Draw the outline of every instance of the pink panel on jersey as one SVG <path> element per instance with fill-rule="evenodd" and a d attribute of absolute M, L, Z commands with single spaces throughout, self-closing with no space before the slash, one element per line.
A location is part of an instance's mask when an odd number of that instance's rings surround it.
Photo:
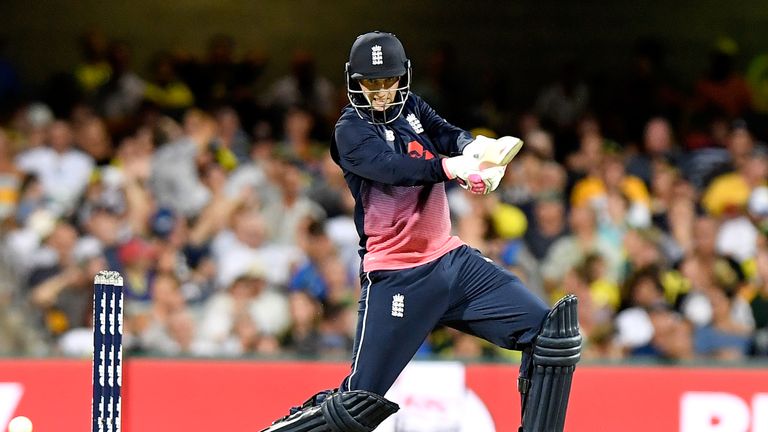
<path fill-rule="evenodd" d="M 385 185 L 374 182 L 367 191 L 363 192 L 364 230 L 368 237 L 363 264 L 364 271 L 410 268 L 435 260 L 446 253 L 464 244 L 458 237 L 450 235 L 451 228 L 448 203 L 444 184 L 440 183 L 428 186 L 418 186 L 410 187 Z"/>

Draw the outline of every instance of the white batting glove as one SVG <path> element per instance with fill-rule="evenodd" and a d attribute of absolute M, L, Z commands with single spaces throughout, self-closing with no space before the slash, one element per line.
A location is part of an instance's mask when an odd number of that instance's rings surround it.
<path fill-rule="evenodd" d="M 483 169 L 479 174 L 482 180 L 488 187 L 485 193 L 486 194 L 496 190 L 504 176 L 506 171 L 506 166 L 504 165 Z"/>
<path fill-rule="evenodd" d="M 461 187 L 471 191 L 472 193 L 485 195 L 497 189 L 505 173 L 506 166 L 494 166 L 469 175 L 469 181 L 465 183 L 460 182 Z"/>
<path fill-rule="evenodd" d="M 462 154 L 472 157 L 479 162 L 479 167 L 483 169 L 495 166 L 505 166 L 514 158 L 521 148 L 523 144 L 522 140 L 518 138 L 510 136 L 504 136 L 498 139 L 489 138 L 482 135 L 479 135 L 463 149 Z"/>
<path fill-rule="evenodd" d="M 450 179 L 456 179 L 464 188 L 476 193 L 484 194 L 487 187 L 479 175 L 480 173 L 478 161 L 466 155 L 456 156 L 457 157 L 443 158 L 442 163 L 443 169 L 446 175 Z"/>
<path fill-rule="evenodd" d="M 447 176 L 452 179 L 457 179 L 460 185 L 464 188 L 476 194 L 487 194 L 496 189 L 504 175 L 506 166 L 497 166 L 480 170 L 478 160 L 465 155 L 455 157 L 447 158 L 443 159 L 443 167 Z"/>

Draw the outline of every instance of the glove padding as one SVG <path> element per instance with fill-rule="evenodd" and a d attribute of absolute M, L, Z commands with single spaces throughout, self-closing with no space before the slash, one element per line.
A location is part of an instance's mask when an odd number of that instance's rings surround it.
<path fill-rule="evenodd" d="M 462 187 L 476 194 L 487 194 L 497 188 L 505 172 L 506 166 L 494 166 L 490 168 L 482 169 L 478 160 L 467 155 L 463 155 L 455 157 L 447 158 L 443 159 L 443 167 L 446 174 L 450 179 L 456 179 Z"/>
<path fill-rule="evenodd" d="M 478 161 L 480 170 L 495 166 L 504 166 L 510 163 L 522 147 L 523 141 L 518 138 L 510 136 L 505 136 L 495 139 L 479 135 L 464 148 L 462 154 L 470 157 Z"/>

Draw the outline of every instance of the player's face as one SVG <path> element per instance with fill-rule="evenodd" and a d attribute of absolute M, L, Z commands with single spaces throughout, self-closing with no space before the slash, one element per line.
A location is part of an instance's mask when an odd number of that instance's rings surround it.
<path fill-rule="evenodd" d="M 389 78 L 369 79 L 363 79 L 359 80 L 360 85 L 366 97 L 371 104 L 373 109 L 377 111 L 384 111 L 388 105 L 394 102 L 400 77 L 387 77 Z"/>

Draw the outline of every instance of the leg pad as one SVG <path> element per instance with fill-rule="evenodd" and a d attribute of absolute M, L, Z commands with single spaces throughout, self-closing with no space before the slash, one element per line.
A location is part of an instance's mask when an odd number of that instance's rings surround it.
<path fill-rule="evenodd" d="M 519 387 L 523 395 L 523 403 L 524 407 L 521 432 L 563 432 L 565 418 L 573 374 L 580 357 L 581 345 L 581 337 L 578 326 L 577 305 L 577 298 L 571 294 L 562 299 L 554 306 L 545 319 L 542 329 L 533 346 L 533 365 L 529 378 L 522 378 Z"/>

